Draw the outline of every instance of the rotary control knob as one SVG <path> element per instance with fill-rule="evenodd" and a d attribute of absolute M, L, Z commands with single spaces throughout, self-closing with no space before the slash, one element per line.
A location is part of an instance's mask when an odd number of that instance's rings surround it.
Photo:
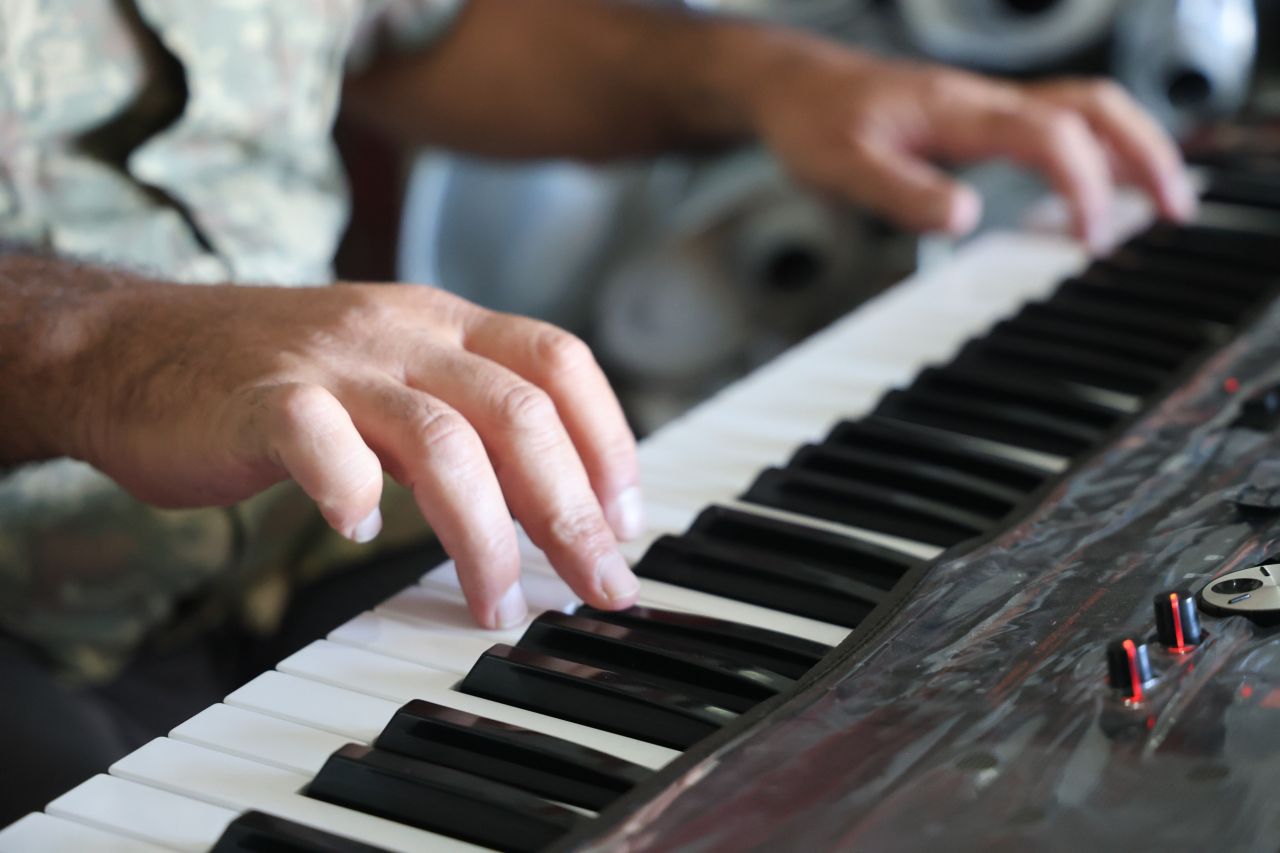
<path fill-rule="evenodd" d="M 1198 619 L 1194 596 L 1181 591 L 1168 591 L 1155 596 L 1154 600 L 1155 620 L 1158 638 L 1161 643 L 1171 654 L 1185 654 L 1194 650 L 1202 642 L 1202 633 Z"/>
<path fill-rule="evenodd" d="M 1131 638 L 1125 638 L 1110 643 L 1107 648 L 1108 681 L 1111 687 L 1117 691 L 1126 704 L 1137 704 L 1143 701 L 1147 684 L 1152 680 L 1152 672 L 1146 645 Z"/>

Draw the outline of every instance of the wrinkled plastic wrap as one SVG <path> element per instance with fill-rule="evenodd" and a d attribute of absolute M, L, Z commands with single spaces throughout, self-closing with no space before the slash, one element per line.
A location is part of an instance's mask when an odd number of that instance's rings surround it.
<path fill-rule="evenodd" d="M 880 631 L 845 642 L 839 663 L 748 731 L 684 768 L 663 791 L 645 791 L 645 802 L 581 849 L 652 851 L 745 850 L 1277 850 L 1280 840 L 1280 637 L 1242 618 L 1201 617 L 1209 637 L 1196 653 L 1176 659 L 1153 646 L 1153 664 L 1162 678 L 1145 710 L 1125 712 L 1105 683 L 1105 644 L 1120 636 L 1146 637 L 1154 633 L 1152 597 L 1164 589 L 1201 587 L 1209 578 L 1280 552 L 1280 513 L 1239 509 L 1232 501 L 1261 461 L 1280 457 L 1278 436 L 1230 427 L 1240 401 L 1253 390 L 1280 381 L 1280 306 L 1274 306 L 1251 330 L 1209 360 L 1114 443 L 1072 472 L 1016 525 L 969 552 L 935 564 Z"/>

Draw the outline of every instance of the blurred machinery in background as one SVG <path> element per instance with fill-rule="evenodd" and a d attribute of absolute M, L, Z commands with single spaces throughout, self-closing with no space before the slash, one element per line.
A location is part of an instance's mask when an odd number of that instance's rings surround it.
<path fill-rule="evenodd" d="M 402 222 L 398 272 L 403 280 L 436 283 L 493 308 L 539 316 L 571 329 L 590 340 L 614 380 L 639 432 L 648 430 L 910 272 L 919 257 L 917 241 L 889 229 L 863 213 L 821 201 L 791 184 L 765 153 L 749 149 L 716 159 L 667 158 L 641 167 L 591 168 L 562 163 L 510 166 L 427 153 L 414 166 Z M 1017 77 L 1060 72 L 1112 73 L 1169 126 L 1179 131 L 1238 110 L 1247 99 L 1258 37 L 1258 12 L 1249 0 L 685 0 L 705 11 L 757 16 L 813 28 L 881 53 L 922 56 Z M 1000 211 L 1014 209 L 1012 186 L 1027 187 L 987 168 L 974 176 L 987 198 L 990 223 L 1003 224 Z M 1258 0 L 1260 10 L 1277 0 Z"/>

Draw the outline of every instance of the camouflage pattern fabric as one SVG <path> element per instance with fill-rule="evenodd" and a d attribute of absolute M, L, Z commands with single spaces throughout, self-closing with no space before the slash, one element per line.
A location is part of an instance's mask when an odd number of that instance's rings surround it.
<path fill-rule="evenodd" d="M 0 5 L 0 242 L 131 268 L 186 283 L 313 284 L 331 280 L 331 259 L 347 215 L 346 186 L 329 136 L 345 70 L 385 49 L 421 50 L 446 27 L 462 0 L 7 0 Z M 69 679 L 108 680 L 143 642 L 176 642 L 229 615 L 266 631 L 279 619 L 290 587 L 333 566 L 370 553 L 331 533 L 300 490 L 286 482 L 237 507 L 164 512 L 136 502 L 92 467 L 67 459 L 25 466 L 0 478 L 0 630 L 40 649 Z M 385 528 L 376 545 L 384 548 L 423 535 L 425 528 L 405 491 L 389 486 L 383 505 Z"/>

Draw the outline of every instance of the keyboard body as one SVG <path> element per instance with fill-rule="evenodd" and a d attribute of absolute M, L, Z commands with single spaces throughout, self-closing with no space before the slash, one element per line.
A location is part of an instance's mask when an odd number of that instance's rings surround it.
<path fill-rule="evenodd" d="M 1160 268 L 1160 286 L 1125 248 L 1100 267 L 1062 236 L 990 234 L 869 303 L 648 439 L 641 448 L 651 531 L 624 549 L 642 577 L 640 628 L 584 612 L 538 551 L 525 543 L 525 579 L 535 623 L 495 633 L 472 627 L 451 564 L 338 628 L 200 714 L 0 834 L 0 850 L 257 850 L 284 819 L 298 851 L 457 850 L 1022 849 L 1273 849 L 1280 817 L 1266 802 L 1279 782 L 1280 651 L 1268 628 L 1238 616 L 1204 617 L 1205 641 L 1177 656 L 1151 637 L 1153 595 L 1192 588 L 1280 551 L 1280 530 L 1267 508 L 1242 510 L 1237 498 L 1276 448 L 1271 426 L 1242 428 L 1241 406 L 1280 381 L 1280 311 L 1271 300 L 1280 265 L 1251 238 L 1248 256 L 1216 260 L 1195 233 L 1158 232 L 1137 255 Z M 1121 636 L 1148 644 L 1153 669 L 1141 702 L 1123 702 L 1107 680 L 1107 644 Z M 1280 228 L 1258 205 L 1222 204 L 1207 213 L 1271 238 Z M 1138 207 L 1123 210 L 1120 233 L 1142 228 L 1148 215 Z"/>
<path fill-rule="evenodd" d="M 1237 427 L 1241 398 L 1280 382 L 1280 309 L 1263 312 L 1251 330 L 1186 378 L 1180 389 L 1055 486 L 1029 514 L 1008 528 L 934 564 L 880 622 L 848 639 L 803 692 L 766 714 L 747 734 L 680 758 L 682 773 L 638 794 L 630 817 L 582 850 L 719 850 L 1272 850 L 1280 836 L 1280 813 L 1264 805 L 1280 781 L 1280 645 L 1275 629 L 1239 617 L 1202 619 L 1207 638 L 1192 655 L 1175 656 L 1151 647 L 1158 680 L 1141 708 L 1124 708 L 1106 683 L 1105 646 L 1116 637 L 1153 638 L 1152 598 L 1162 590 L 1204 587 L 1221 574 L 1263 562 L 1280 551 L 1280 513 L 1241 509 L 1234 500 L 1268 460 L 1280 459 L 1276 434 Z"/>

